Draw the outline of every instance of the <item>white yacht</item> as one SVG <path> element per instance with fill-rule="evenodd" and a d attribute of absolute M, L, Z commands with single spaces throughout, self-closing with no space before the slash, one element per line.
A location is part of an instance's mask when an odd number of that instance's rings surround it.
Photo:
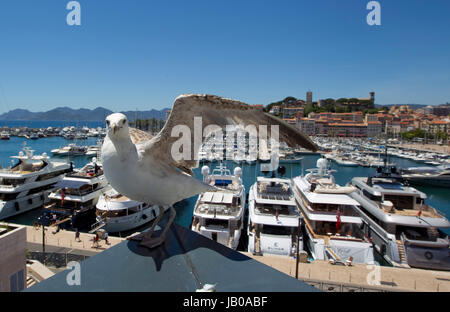
<path fill-rule="evenodd" d="M 9 140 L 10 138 L 10 134 L 6 131 L 2 131 L 0 134 L 0 139 L 3 140 Z"/>
<path fill-rule="evenodd" d="M 85 155 L 88 149 L 86 146 L 77 146 L 76 144 L 72 143 L 64 147 L 51 150 L 52 154 L 56 156 L 76 156 Z"/>
<path fill-rule="evenodd" d="M 33 140 L 35 140 L 39 139 L 39 135 L 36 133 L 34 132 L 30 134 L 29 138 Z"/>
<path fill-rule="evenodd" d="M 410 183 L 417 185 L 424 185 L 440 187 L 450 187 L 450 166 L 439 166 L 437 167 L 413 167 L 407 168 L 402 170 L 402 177 Z"/>
<path fill-rule="evenodd" d="M 209 174 L 209 166 L 202 167 L 202 173 L 204 177 L 204 182 L 219 188 L 219 190 L 214 192 L 207 192 L 200 194 L 195 205 L 191 229 L 199 233 L 232 249 L 236 249 L 239 243 L 244 222 L 245 200 L 245 188 L 241 179 L 242 171 L 240 167 L 236 167 L 232 176 L 231 171 L 221 164 Z"/>
<path fill-rule="evenodd" d="M 373 242 L 378 253 L 390 264 L 396 266 L 424 268 L 442 270 L 450 270 L 449 239 L 440 229 L 450 227 L 450 223 L 445 216 L 432 207 L 424 203 L 427 195 L 404 183 L 402 177 L 396 173 L 396 169 L 392 167 L 389 173 L 386 167 L 374 176 L 368 177 L 354 177 L 350 183 L 357 189 L 349 195 L 360 203 L 357 209 L 363 220 L 362 229 Z"/>
<path fill-rule="evenodd" d="M 99 154 L 101 150 L 101 145 L 93 145 L 88 147 L 85 153 L 86 156 L 91 156 L 98 157 Z"/>
<path fill-rule="evenodd" d="M 85 227 L 95 222 L 95 207 L 102 192 L 106 188 L 111 188 L 103 174 L 102 166 L 94 156 L 93 160 L 82 168 L 77 170 L 72 174 L 68 175 L 61 181 L 56 184 L 57 190 L 53 192 L 49 195 L 50 203 L 45 206 L 45 212 L 44 219 L 39 222 L 46 224 L 51 223 L 53 215 L 56 215 L 59 221 L 65 220 L 70 222 L 71 228 L 78 228 Z"/>
<path fill-rule="evenodd" d="M 361 218 L 355 208 L 359 203 L 348 195 L 356 188 L 341 186 L 335 183 L 333 172 L 327 169 L 327 159 L 322 158 L 317 161 L 317 168 L 306 170 L 310 172 L 304 176 L 296 177 L 292 180 L 295 198 L 303 217 L 305 240 L 312 256 L 316 260 L 348 261 L 357 263 L 374 264 L 373 246 L 360 229 L 362 222 Z"/>
<path fill-rule="evenodd" d="M 330 159 L 334 161 L 341 166 L 358 166 L 358 164 L 350 159 L 352 158 L 348 156 L 350 155 L 348 154 L 340 154 L 333 152 L 331 153 L 329 153 L 325 154 L 325 158 Z"/>
<path fill-rule="evenodd" d="M 300 225 L 300 215 L 294 197 L 289 179 L 275 178 L 257 177 L 257 181 L 251 186 L 249 193 L 249 202 L 248 237 L 248 252 L 260 255 L 269 254 L 287 256 L 292 256 L 296 250 L 298 241 L 299 250 L 303 250 L 303 241 L 299 227 Z"/>
<path fill-rule="evenodd" d="M 23 147 L 23 151 L 20 151 L 18 156 L 12 156 L 13 160 L 17 158 L 18 162 L 10 168 L 6 168 L 0 169 L 0 219 L 7 218 L 30 210 L 42 206 L 43 202 L 49 201 L 47 197 L 50 192 L 55 189 L 55 184 L 63 179 L 65 174 L 72 171 L 72 165 L 68 163 L 52 161 L 44 152 L 42 155 L 33 155 L 33 151 L 27 147 Z"/>
<path fill-rule="evenodd" d="M 161 206 L 135 201 L 121 194 L 111 187 L 101 195 L 96 205 L 97 225 L 103 225 L 106 231 L 114 233 L 126 231 L 139 227 L 155 219 L 161 212 Z M 163 206 L 165 212 L 170 206 Z"/>

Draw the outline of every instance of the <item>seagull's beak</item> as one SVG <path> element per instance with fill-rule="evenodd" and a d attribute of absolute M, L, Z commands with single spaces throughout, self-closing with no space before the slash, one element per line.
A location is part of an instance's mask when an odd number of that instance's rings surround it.
<path fill-rule="evenodd" d="M 113 126 L 112 124 L 112 128 L 113 134 L 115 134 L 119 128 L 118 125 L 114 124 Z"/>

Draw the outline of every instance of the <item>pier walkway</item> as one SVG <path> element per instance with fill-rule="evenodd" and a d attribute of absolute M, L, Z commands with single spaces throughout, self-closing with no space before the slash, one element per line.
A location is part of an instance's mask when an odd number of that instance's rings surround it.
<path fill-rule="evenodd" d="M 405 143 L 401 144 L 388 144 L 387 146 L 390 148 L 398 148 L 412 150 L 419 152 L 433 152 L 448 155 L 450 154 L 450 146 L 445 145 L 429 144 L 410 144 Z"/>
<path fill-rule="evenodd" d="M 336 265 L 330 264 L 326 261 L 317 260 L 310 263 L 299 263 L 298 278 L 325 291 L 416 291 L 439 292 L 450 292 L 450 272 L 409 268 L 399 268 L 380 266 L 372 266 L 360 264 L 352 264 L 352 266 Z M 295 277 L 295 267 L 296 261 L 292 257 L 272 256 L 254 256 L 252 253 L 242 252 L 243 254 L 293 277 Z"/>
<path fill-rule="evenodd" d="M 96 234 L 80 233 L 80 241 L 75 240 L 75 232 L 62 229 L 60 229 L 57 233 L 53 234 L 56 228 L 52 226 L 47 226 L 45 229 L 45 247 L 57 247 L 70 249 L 74 249 L 82 251 L 96 252 L 97 253 L 105 250 L 122 242 L 125 238 L 116 237 L 108 235 L 108 240 L 109 244 L 106 244 L 105 240 L 99 239 L 98 246 L 94 246 L 93 239 Z M 27 243 L 34 245 L 38 244 L 42 245 L 42 227 L 36 228 L 32 226 L 20 225 L 26 227 L 27 233 Z M 11 222 L 7 224 L 14 225 Z"/>

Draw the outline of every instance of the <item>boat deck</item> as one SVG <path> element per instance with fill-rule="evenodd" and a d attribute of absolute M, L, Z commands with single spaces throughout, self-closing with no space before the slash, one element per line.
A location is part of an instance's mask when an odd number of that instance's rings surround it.
<path fill-rule="evenodd" d="M 418 216 L 420 210 L 414 209 L 396 209 L 395 207 L 391 210 L 387 210 L 381 207 L 380 206 L 382 205 L 379 205 L 380 209 L 383 209 L 384 211 L 389 213 L 393 215 L 410 216 L 414 217 Z M 443 216 L 438 213 L 433 207 L 427 205 L 423 205 L 423 208 L 421 213 L 421 217 L 436 218 L 443 218 Z"/>

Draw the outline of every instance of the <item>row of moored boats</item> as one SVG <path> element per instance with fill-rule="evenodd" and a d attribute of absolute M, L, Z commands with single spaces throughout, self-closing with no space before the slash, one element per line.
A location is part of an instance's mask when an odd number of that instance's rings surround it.
<path fill-rule="evenodd" d="M 205 182 L 220 188 L 218 192 L 207 192 L 200 195 L 195 206 L 192 226 L 192 230 L 231 248 L 237 249 L 240 239 L 247 242 L 245 248 L 248 252 L 259 255 L 293 256 L 297 251 L 306 250 L 313 259 L 342 263 L 350 262 L 372 264 L 377 260 L 395 266 L 426 268 L 450 271 L 449 240 L 441 229 L 450 227 L 450 223 L 443 214 L 425 203 L 427 195 L 406 184 L 395 169 L 385 169 L 370 177 L 355 177 L 346 187 L 336 184 L 332 170 L 328 169 L 327 159 L 318 159 L 317 168 L 308 170 L 308 174 L 291 179 L 260 176 L 250 188 L 248 195 L 248 219 L 245 224 L 244 186 L 241 179 L 242 171 L 239 167 L 234 170 L 234 174 L 221 165 L 209 175 L 209 168 L 205 166 L 202 170 Z M 240 238 L 245 229 L 247 240 Z"/>
<path fill-rule="evenodd" d="M 250 188 L 247 195 L 242 179 L 242 169 L 238 167 L 232 172 L 222 165 L 212 171 L 206 165 L 202 169 L 203 178 L 205 182 L 218 187 L 217 191 L 199 194 L 193 213 L 192 230 L 233 249 L 237 249 L 240 243 L 245 242 L 244 248 L 249 252 L 261 255 L 269 254 L 292 257 L 297 251 L 307 250 L 312 259 L 327 260 L 336 263 L 349 261 L 357 263 L 373 264 L 377 256 L 393 266 L 400 266 L 450 270 L 449 240 L 442 230 L 450 227 L 450 223 L 444 215 L 426 203 L 426 195 L 406 183 L 394 168 L 379 170 L 376 175 L 368 177 L 356 177 L 346 186 L 338 186 L 325 158 L 320 158 L 317 163 L 317 168 L 310 169 L 306 175 L 292 178 L 259 176 Z M 46 154 L 34 155 L 32 150 L 26 148 L 14 157 L 18 162 L 10 168 L 0 169 L 0 220 L 37 208 L 44 206 L 43 213 L 36 222 L 43 224 L 56 224 L 62 227 L 96 230 L 102 228 L 109 232 L 120 232 L 133 229 L 153 220 L 161 212 L 170 208 L 132 200 L 114 191 L 104 177 L 101 163 L 95 158 L 81 169 L 74 169 L 71 164 L 50 159 Z"/>

